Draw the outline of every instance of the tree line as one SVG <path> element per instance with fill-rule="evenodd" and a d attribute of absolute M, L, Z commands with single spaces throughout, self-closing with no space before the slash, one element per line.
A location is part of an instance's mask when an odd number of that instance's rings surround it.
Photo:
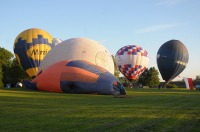
<path fill-rule="evenodd" d="M 130 82 L 123 76 L 120 77 L 120 72 L 117 67 L 116 60 L 115 62 L 115 58 L 112 54 L 112 56 L 114 63 L 114 68 L 115 66 L 114 70 L 115 68 L 114 74 L 125 86 L 127 85 L 131 85 L 136 87 L 140 85 L 145 86 L 147 86 L 151 88 L 152 87 L 158 87 L 160 84 L 159 74 L 158 70 L 154 67 L 151 67 L 148 69 L 149 68 L 145 69 L 145 70 L 140 76 L 139 78 Z"/>
<path fill-rule="evenodd" d="M 11 84 L 11 86 L 16 86 L 14 85 L 18 82 L 22 82 L 24 78 L 25 79 L 30 79 L 29 77 L 18 62 L 17 61 L 15 57 L 14 59 L 14 55 L 9 51 L 4 48 L 0 47 L 0 87 L 5 87 L 6 84 Z"/>
<path fill-rule="evenodd" d="M 31 79 L 26 73 L 21 66 L 17 61 L 13 54 L 9 51 L 4 48 L 0 47 L 0 87 L 5 87 L 6 84 L 10 84 L 14 87 L 17 82 L 23 82 L 24 79 L 31 80 Z M 133 84 L 137 85 L 142 84 L 140 85 L 151 87 L 158 86 L 160 83 L 159 77 L 159 73 L 157 69 L 154 68 L 156 67 L 152 67 L 150 68 L 145 70 L 138 79 L 131 82 Z M 126 83 L 130 83 L 126 78 L 122 76 L 120 78 L 120 72 L 117 67 L 115 60 L 115 57 L 112 55 L 113 60 L 115 69 L 114 74 L 120 81 L 126 85 Z"/>

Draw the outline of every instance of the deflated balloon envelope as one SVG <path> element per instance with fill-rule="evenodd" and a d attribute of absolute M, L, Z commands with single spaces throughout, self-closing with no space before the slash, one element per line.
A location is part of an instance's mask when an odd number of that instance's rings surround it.
<path fill-rule="evenodd" d="M 129 81 L 136 80 L 143 72 L 147 67 L 149 62 L 149 59 L 147 51 L 141 47 L 136 45 L 128 45 L 123 47 L 118 50 L 115 56 L 117 66 L 120 71 Z"/>
<path fill-rule="evenodd" d="M 53 39 L 51 35 L 47 32 L 43 30 L 35 28 L 31 28 L 33 29 L 28 29 L 19 34 L 16 38 L 14 44 L 14 51 L 16 58 L 23 68 L 27 73 L 30 77 L 32 77 L 36 76 L 40 63 L 46 55 L 51 49 L 53 47 L 52 42 Z"/>
<path fill-rule="evenodd" d="M 157 53 L 157 62 L 158 68 L 160 72 L 162 77 L 166 82 L 167 83 L 174 79 L 177 76 L 185 69 L 189 59 L 189 56 L 188 51 L 184 44 L 181 41 L 177 40 L 171 40 L 166 42 L 165 42 L 159 49 Z"/>
<path fill-rule="evenodd" d="M 40 73 L 37 77 L 30 82 L 29 81 L 25 81 L 24 83 L 28 88 L 46 91 L 53 92 L 59 92 L 85 94 L 92 93 L 103 94 L 107 94 L 111 95 L 115 94 L 120 95 L 124 95 L 126 94 L 125 90 L 123 86 L 115 76 L 103 68 L 86 61 L 80 60 L 63 60 L 65 61 L 60 61 L 55 63 L 50 66 L 44 71 Z"/>

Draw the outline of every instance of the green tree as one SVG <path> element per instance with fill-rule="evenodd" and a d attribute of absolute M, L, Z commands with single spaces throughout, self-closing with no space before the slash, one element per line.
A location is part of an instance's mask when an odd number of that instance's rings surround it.
<path fill-rule="evenodd" d="M 147 81 L 149 78 L 149 71 L 150 70 L 146 69 L 145 70 L 140 76 L 137 83 L 140 84 L 142 84 L 144 86 L 148 86 L 148 81 Z"/>
<path fill-rule="evenodd" d="M 112 54 L 112 58 L 114 63 L 114 73 L 115 77 L 119 78 L 120 71 L 118 69 L 115 58 Z"/>
<path fill-rule="evenodd" d="M 0 70 L 0 86 L 5 84 L 10 83 L 13 85 L 14 85 L 18 82 L 22 82 L 23 80 L 24 79 L 31 80 L 31 79 L 23 69 L 19 63 L 17 61 L 15 57 L 13 60 L 13 56 L 15 56 L 9 51 L 5 49 L 0 47 L 0 67 L 1 65 Z"/>
<path fill-rule="evenodd" d="M 158 86 L 160 83 L 159 77 L 159 73 L 158 70 L 155 69 L 155 67 L 151 67 L 150 69 L 146 69 L 141 75 L 138 80 L 138 85 L 139 83 L 145 86 L 153 87 L 154 86 Z"/>
<path fill-rule="evenodd" d="M 0 46 L 0 62 L 2 65 L 11 66 L 12 62 L 12 60 L 11 60 L 14 56 L 12 53 L 4 48 L 1 48 Z"/>
<path fill-rule="evenodd" d="M 26 73 L 21 66 L 17 61 L 15 57 L 15 60 L 14 58 L 11 66 L 11 71 L 10 72 L 11 82 L 12 84 L 16 84 L 18 82 L 22 82 L 24 78 L 25 79 L 31 80 L 30 79 L 30 77 Z"/>
<path fill-rule="evenodd" d="M 195 80 L 198 81 L 200 81 L 200 75 L 197 75 Z"/>
<path fill-rule="evenodd" d="M 149 87 L 157 86 L 160 84 L 159 75 L 158 69 L 157 71 L 155 68 L 156 67 L 151 67 L 149 70 L 149 76 L 148 83 Z"/>
<path fill-rule="evenodd" d="M 2 68 L 2 64 L 0 62 L 0 88 L 4 86 L 2 85 L 4 85 L 2 79 L 3 81 L 3 75 Z"/>
<path fill-rule="evenodd" d="M 12 59 L 14 55 L 9 51 L 4 48 L 1 48 L 0 46 L 0 64 L 2 68 L 2 73 L 1 73 L 3 77 L 2 79 L 3 83 L 3 84 L 10 83 L 11 80 L 10 75 L 11 67 L 12 63 Z"/>

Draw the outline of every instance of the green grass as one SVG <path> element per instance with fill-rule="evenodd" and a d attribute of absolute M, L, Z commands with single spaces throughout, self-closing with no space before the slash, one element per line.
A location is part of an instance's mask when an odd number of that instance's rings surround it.
<path fill-rule="evenodd" d="M 127 89 L 127 98 L 116 98 L 111 95 L 97 95 L 56 93 L 42 92 L 34 91 L 22 88 L 14 88 L 10 89 L 2 88 L 0 90 L 0 132 L 9 131 L 11 132 L 16 131 L 24 132 L 22 131 L 54 131 L 58 132 L 63 131 L 75 131 L 73 132 L 82 131 L 92 132 L 109 131 L 113 132 L 118 131 L 120 132 L 125 131 L 180 131 L 182 132 L 195 131 L 200 131 L 200 91 L 190 91 L 182 88 L 176 89 L 161 89 L 163 90 L 155 89 Z"/>

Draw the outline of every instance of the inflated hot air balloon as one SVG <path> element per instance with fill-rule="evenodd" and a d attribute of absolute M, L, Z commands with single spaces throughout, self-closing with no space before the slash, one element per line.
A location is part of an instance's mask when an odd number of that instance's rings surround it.
<path fill-rule="evenodd" d="M 123 47 L 118 50 L 115 56 L 117 66 L 120 71 L 129 81 L 136 80 L 143 72 L 147 67 L 149 62 L 148 52 L 146 50 L 139 46 L 135 45 L 128 45 Z"/>
<path fill-rule="evenodd" d="M 42 70 L 43 71 L 49 67 L 51 65 L 59 61 L 66 60 L 85 60 L 104 68 L 111 73 L 114 74 L 114 63 L 112 57 L 110 53 L 104 46 L 97 42 L 93 40 L 86 38 L 72 38 L 62 42 L 57 45 L 47 54 L 39 67 L 38 72 L 39 74 Z"/>
<path fill-rule="evenodd" d="M 32 77 L 36 76 L 40 63 L 47 54 L 51 49 L 53 47 L 52 42 L 53 39 L 51 35 L 47 32 L 43 30 L 35 28 L 31 28 L 31 29 L 26 30 L 19 34 L 16 38 L 14 44 L 14 52 L 17 59 L 20 64 L 30 77 Z"/>
<path fill-rule="evenodd" d="M 63 41 L 64 40 L 62 40 L 58 38 L 53 38 L 53 45 L 55 45 L 55 46 Z"/>
<path fill-rule="evenodd" d="M 45 91 L 54 92 L 63 92 L 67 93 L 84 94 L 95 93 L 95 94 L 116 95 L 124 95 L 126 94 L 125 90 L 123 86 L 115 76 L 103 68 L 93 64 L 87 61 L 81 60 L 64 60 L 55 63 L 50 66 L 43 72 L 42 72 L 35 78 L 30 82 L 31 81 L 24 81 L 25 86 L 32 89 Z"/>
<path fill-rule="evenodd" d="M 164 80 L 166 81 L 166 85 L 167 84 L 176 77 L 185 69 L 189 59 L 189 56 L 188 51 L 184 44 L 181 41 L 177 40 L 172 40 L 165 42 L 159 49 L 157 53 L 157 65 L 163 79 Z"/>

